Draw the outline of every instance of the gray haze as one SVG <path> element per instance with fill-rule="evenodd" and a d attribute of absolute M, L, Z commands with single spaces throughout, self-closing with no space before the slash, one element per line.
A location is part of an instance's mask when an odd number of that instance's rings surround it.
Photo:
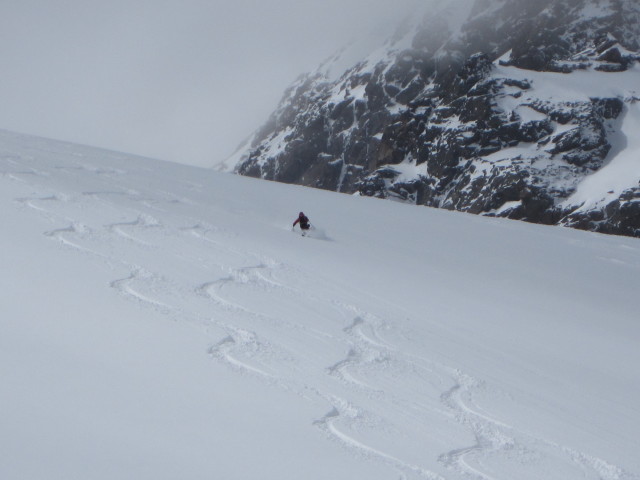
<path fill-rule="evenodd" d="M 240 142 L 267 119 L 285 89 L 299 74 L 316 68 L 319 63 L 353 38 L 388 34 L 388 25 L 406 14 L 419 0 L 214 0 L 0 0 L 0 128 L 55 138 L 185 163 L 209 166 L 229 156 Z"/>

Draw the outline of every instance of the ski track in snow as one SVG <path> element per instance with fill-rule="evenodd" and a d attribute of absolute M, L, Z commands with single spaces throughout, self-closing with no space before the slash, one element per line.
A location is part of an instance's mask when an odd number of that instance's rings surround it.
<path fill-rule="evenodd" d="M 223 312 L 227 315 L 238 315 L 238 319 L 242 319 L 269 325 L 282 329 L 303 332 L 307 335 L 312 337 L 333 338 L 321 330 L 303 324 L 303 323 L 290 321 L 268 312 L 263 312 L 244 306 L 242 302 L 231 300 L 224 293 L 226 289 L 231 288 L 247 290 L 247 295 L 250 295 L 249 289 L 256 289 L 261 292 L 276 297 L 280 295 L 283 303 L 303 293 L 296 288 L 282 283 L 275 278 L 273 270 L 279 264 L 272 259 L 260 257 L 256 255 L 245 255 L 244 261 L 258 260 L 259 263 L 238 268 L 230 268 L 230 275 L 200 284 L 193 290 L 196 294 L 211 301 Z"/>
<path fill-rule="evenodd" d="M 15 201 L 25 206 L 41 212 L 47 212 L 48 210 L 43 206 L 39 206 L 38 203 L 43 202 L 45 203 L 49 202 L 64 201 L 64 197 L 57 195 L 48 195 L 50 196 L 36 197 L 20 197 L 15 199 Z"/>
<path fill-rule="evenodd" d="M 131 197 L 139 196 L 139 192 L 130 188 L 129 190 L 95 190 L 83 191 L 80 193 L 84 196 L 91 197 L 99 199 L 107 199 L 112 196 L 116 196 Z"/>
<path fill-rule="evenodd" d="M 331 409 L 312 424 L 325 435 L 359 457 L 380 462 L 395 469 L 401 478 L 425 478 L 431 480 L 443 480 L 443 476 L 361 442 L 345 432 L 363 413 L 362 408 L 329 389 L 330 382 L 323 381 L 316 385 L 313 379 L 296 378 L 296 359 L 285 349 L 265 339 L 260 330 L 264 324 L 301 330 L 338 341 L 347 346 L 345 356 L 325 368 L 325 375 L 352 390 L 394 405 L 401 405 L 392 392 L 376 384 L 377 378 L 393 366 L 415 372 L 422 381 L 427 374 L 437 379 L 436 385 L 446 378 L 453 385 L 439 395 L 443 410 L 476 439 L 474 444 L 454 448 L 437 456 L 439 463 L 462 478 L 501 480 L 486 471 L 482 460 L 505 454 L 516 457 L 539 443 L 560 452 L 584 472 L 584 477 L 605 480 L 630 480 L 639 478 L 603 460 L 547 440 L 535 438 L 483 413 L 473 402 L 474 392 L 487 386 L 456 368 L 405 354 L 397 347 L 386 342 L 379 333 L 381 329 L 393 329 L 393 322 L 385 322 L 359 307 L 327 298 L 312 298 L 317 303 L 342 312 L 342 316 L 351 320 L 338 337 L 322 330 L 312 332 L 309 327 L 273 316 L 224 297 L 229 287 L 236 289 L 262 289 L 274 297 L 274 302 L 286 302 L 301 292 L 285 274 L 278 278 L 273 273 L 278 261 L 230 248 L 215 238 L 229 235 L 197 218 L 191 226 L 174 228 L 166 225 L 142 209 L 157 209 L 156 205 L 134 190 L 86 190 L 76 198 L 59 193 L 14 198 L 15 202 L 66 226 L 44 231 L 44 235 L 66 247 L 108 260 L 113 268 L 128 268 L 131 274 L 111 280 L 108 286 L 127 299 L 175 319 L 209 323 L 227 333 L 207 350 L 209 355 L 238 373 L 258 377 L 278 387 L 308 399 L 309 392 L 329 403 Z M 121 238 L 145 249 L 155 245 L 135 232 L 162 233 L 186 236 L 210 249 L 223 249 L 240 259 L 245 266 L 226 267 L 230 275 L 189 288 L 172 285 L 158 272 L 153 272 L 109 252 L 109 237 Z M 103 224 L 101 232 L 80 221 L 55 213 L 52 208 L 56 203 L 82 203 L 83 197 L 92 199 L 117 211 L 112 198 L 129 197 L 140 205 L 141 210 L 133 213 L 134 219 Z M 11 159 L 3 158 L 13 168 L 0 170 L 1 175 L 13 181 L 29 183 L 28 177 L 48 177 L 49 173 L 26 167 Z M 53 166 L 60 172 L 88 171 L 99 177 L 111 178 L 125 174 L 124 170 L 84 166 Z M 215 307 L 212 312 L 190 311 L 180 303 L 181 295 L 207 299 Z M 194 204 L 189 200 L 164 192 L 168 202 Z M 234 320 L 252 323 L 254 328 L 233 324 Z M 89 248 L 83 245 L 86 239 L 95 241 L 96 247 Z M 199 192 L 204 187 L 194 183 L 192 189 Z M 173 290 L 179 291 L 172 296 L 166 293 Z"/>
<path fill-rule="evenodd" d="M 245 355 L 249 352 L 256 354 L 263 353 L 270 349 L 260 341 L 259 341 L 255 333 L 245 330 L 236 328 L 228 327 L 233 332 L 208 349 L 208 353 L 215 359 L 225 362 L 233 368 L 244 373 L 256 374 L 268 380 L 275 379 L 273 375 L 260 368 L 238 358 L 239 354 L 234 354 L 235 351 Z"/>
<path fill-rule="evenodd" d="M 346 418 L 342 413 L 347 402 L 336 400 L 332 393 L 322 390 L 293 378 L 276 378 L 259 367 L 239 359 L 239 356 L 247 357 L 261 351 L 270 351 L 256 333 L 236 329 L 211 348 L 209 352 L 213 357 L 228 364 L 234 369 L 244 373 L 255 374 L 269 380 L 274 380 L 280 387 L 306 398 L 305 392 L 311 392 L 323 399 L 332 399 L 333 411 L 314 422 L 328 437 L 336 441 L 345 448 L 368 460 L 374 459 L 398 469 L 402 478 L 409 478 L 408 475 L 419 478 L 441 479 L 442 477 L 421 467 L 407 463 L 385 452 L 366 445 L 350 436 L 336 426 L 337 422 Z M 371 395 L 383 395 L 383 392 L 350 374 L 348 370 L 363 367 L 381 367 L 387 359 L 387 352 L 391 350 L 378 336 L 374 325 L 364 319 L 371 316 L 365 313 L 361 316 L 356 316 L 350 324 L 342 330 L 353 345 L 346 358 L 327 368 L 326 373 L 360 390 L 364 389 Z M 200 285 L 197 290 L 202 295 L 206 295 L 225 308 L 264 319 L 265 315 L 226 300 L 221 292 L 226 285 L 259 285 L 276 290 L 294 290 L 264 274 L 270 268 L 263 263 L 234 270 L 230 276 Z M 350 306 L 340 305 L 346 315 L 363 310 Z M 361 410 L 352 404 L 348 411 L 357 412 Z M 326 299 L 326 304 L 333 305 L 334 301 Z"/>
<path fill-rule="evenodd" d="M 0 159 L 12 168 L 0 170 L 0 175 L 14 181 L 29 185 L 28 177 L 32 176 L 35 177 L 49 177 L 48 173 L 23 164 L 22 162 L 15 160 L 20 158 L 18 157 L 6 157 L 0 158 Z M 28 178 L 21 178 L 21 176 L 25 176 Z"/>
<path fill-rule="evenodd" d="M 255 285 L 269 289 L 282 289 L 287 288 L 269 277 L 262 272 L 268 271 L 270 267 L 263 263 L 256 265 L 232 269 L 229 276 L 208 282 L 202 284 L 196 288 L 196 292 L 200 294 L 208 297 L 226 309 L 230 309 L 248 313 L 257 316 L 262 316 L 261 314 L 236 303 L 227 300 L 221 295 L 221 291 L 228 285 L 243 285 L 250 284 Z"/>
<path fill-rule="evenodd" d="M 78 243 L 68 238 L 69 237 L 80 236 L 90 232 L 89 226 L 79 223 L 73 223 L 68 226 L 44 232 L 45 236 L 52 238 L 66 246 L 81 252 L 101 256 L 100 254 L 90 249 L 84 247 Z"/>
<path fill-rule="evenodd" d="M 603 460 L 572 449 L 568 447 L 563 447 L 556 444 L 549 444 L 555 447 L 562 449 L 563 452 L 568 455 L 575 464 L 581 467 L 587 472 L 594 472 L 597 474 L 597 478 L 603 480 L 611 480 L 636 479 L 639 477 L 630 475 L 622 469 Z"/>
<path fill-rule="evenodd" d="M 151 297 L 147 294 L 143 293 L 134 286 L 138 284 L 148 285 L 154 281 L 154 275 L 147 271 L 141 268 L 136 268 L 129 276 L 125 278 L 115 280 L 110 283 L 110 287 L 127 297 L 131 298 L 140 303 L 159 311 L 160 313 L 167 314 L 172 312 L 173 308 L 169 305 Z"/>
<path fill-rule="evenodd" d="M 471 407 L 467 400 L 472 394 L 472 390 L 478 386 L 477 381 L 457 370 L 452 372 L 452 376 L 455 380 L 454 386 L 442 394 L 441 398 L 443 403 L 450 408 L 456 420 L 471 431 L 477 442 L 470 446 L 454 449 L 440 456 L 438 460 L 448 467 L 451 467 L 463 474 L 468 474 L 474 477 L 489 480 L 495 480 L 494 477 L 470 465 L 471 459 L 478 459 L 486 456 L 491 452 L 496 452 L 502 450 L 512 450 L 516 442 L 506 433 L 511 427 L 486 416 Z"/>
<path fill-rule="evenodd" d="M 336 424 L 341 422 L 350 423 L 357 419 L 363 413 L 358 408 L 339 398 L 330 396 L 325 399 L 332 404 L 331 410 L 314 423 L 325 435 L 340 443 L 345 448 L 356 453 L 358 455 L 369 461 L 373 460 L 381 462 L 397 470 L 401 478 L 406 479 L 410 477 L 425 478 L 431 480 L 445 480 L 440 475 L 425 469 L 419 466 L 408 463 L 385 452 L 378 450 L 359 441 L 340 430 Z"/>
<path fill-rule="evenodd" d="M 442 400 L 451 410 L 457 422 L 471 430 L 476 441 L 473 445 L 452 450 L 439 456 L 440 462 L 464 475 L 487 480 L 497 480 L 494 476 L 490 475 L 471 463 L 482 465 L 482 460 L 500 454 L 515 454 L 516 458 L 536 453 L 532 448 L 539 444 L 545 450 L 550 447 L 554 451 L 565 457 L 583 472 L 584 477 L 602 480 L 638 479 L 624 470 L 601 459 L 545 439 L 536 437 L 523 432 L 519 432 L 511 426 L 486 415 L 473 403 L 474 391 L 484 386 L 482 383 L 458 370 L 454 370 L 451 374 L 456 381 L 454 386 L 442 394 Z"/>
<path fill-rule="evenodd" d="M 127 222 L 118 222 L 106 225 L 105 227 L 109 230 L 115 233 L 121 237 L 144 246 L 153 246 L 152 244 L 139 238 L 134 234 L 129 233 L 128 230 L 143 230 L 153 228 L 162 228 L 162 224 L 152 216 L 141 214 L 134 220 Z"/>
<path fill-rule="evenodd" d="M 375 394 L 382 394 L 382 390 L 369 385 L 366 381 L 359 379 L 350 373 L 350 370 L 359 370 L 371 368 L 375 368 L 384 369 L 386 364 L 390 361 L 390 353 L 388 347 L 378 340 L 375 328 L 360 316 L 356 316 L 351 324 L 343 329 L 348 338 L 350 345 L 346 358 L 327 368 L 329 375 L 335 375 L 343 381 L 368 390 Z M 375 340 L 364 334 L 363 329 L 368 326 L 373 333 L 372 337 L 376 338 Z"/>

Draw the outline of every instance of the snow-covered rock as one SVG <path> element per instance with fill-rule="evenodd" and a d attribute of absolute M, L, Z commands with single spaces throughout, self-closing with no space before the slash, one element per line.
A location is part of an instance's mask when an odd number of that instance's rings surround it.
<path fill-rule="evenodd" d="M 638 217 L 640 190 L 640 149 L 632 133 L 638 122 L 637 102 L 640 98 L 640 5 L 634 0 L 550 0 L 535 2 L 520 0 L 450 1 L 407 33 L 400 33 L 336 80 L 321 71 L 300 77 L 287 91 L 278 109 L 246 145 L 222 168 L 255 177 L 480 214 L 500 216 L 547 224 L 559 224 L 603 232 L 639 236 Z"/>

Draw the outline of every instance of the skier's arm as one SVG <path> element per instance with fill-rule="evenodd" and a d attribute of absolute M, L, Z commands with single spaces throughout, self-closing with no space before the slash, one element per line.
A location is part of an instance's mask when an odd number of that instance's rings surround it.
<path fill-rule="evenodd" d="M 298 218 L 294 221 L 293 226 L 294 228 L 298 223 L 300 220 L 300 218 Z"/>

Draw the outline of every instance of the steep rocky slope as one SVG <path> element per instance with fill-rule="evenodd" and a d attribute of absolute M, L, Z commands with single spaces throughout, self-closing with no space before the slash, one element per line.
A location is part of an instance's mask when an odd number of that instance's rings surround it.
<path fill-rule="evenodd" d="M 524 0 L 460 0 L 428 13 L 422 23 L 399 35 L 334 81 L 319 71 L 299 78 L 285 93 L 283 100 L 269 120 L 224 167 L 240 174 L 343 192 L 394 199 L 423 205 L 640 237 L 640 142 L 636 140 L 640 117 L 640 4 L 634 0 L 547 0 L 535 2 Z"/>

